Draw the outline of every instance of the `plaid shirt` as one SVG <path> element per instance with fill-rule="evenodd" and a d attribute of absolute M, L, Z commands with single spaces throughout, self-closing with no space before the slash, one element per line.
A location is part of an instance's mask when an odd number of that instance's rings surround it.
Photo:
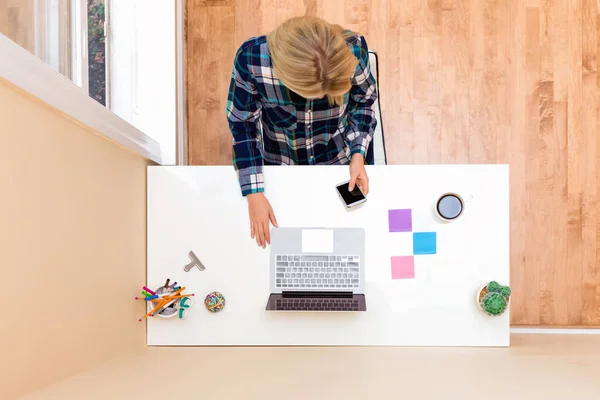
<path fill-rule="evenodd" d="M 347 44 L 359 61 L 352 83 L 352 89 L 345 97 L 344 104 L 332 107 L 326 98 L 315 100 L 306 99 L 288 89 L 274 75 L 270 56 L 265 36 L 250 39 L 241 46 L 235 57 L 227 104 L 227 116 L 230 129 L 233 135 L 233 163 L 238 175 L 242 195 L 264 191 L 263 165 L 291 165 L 348 164 L 352 155 L 359 153 L 365 157 L 377 123 L 372 107 L 377 97 L 375 81 L 370 71 L 368 49 L 364 38 L 356 35 L 347 39 Z"/>

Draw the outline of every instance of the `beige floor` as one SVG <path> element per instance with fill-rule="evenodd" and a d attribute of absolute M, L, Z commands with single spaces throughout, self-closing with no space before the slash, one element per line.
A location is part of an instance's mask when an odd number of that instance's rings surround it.
<path fill-rule="evenodd" d="M 48 388 L 24 399 L 79 399 L 209 399 L 213 396 L 220 399 L 440 399 L 600 399 L 600 336 L 513 335 L 511 347 L 507 349 L 495 348 L 295 348 L 289 347 L 261 348 L 201 347 L 183 348 L 150 348 L 139 354 L 112 361 L 99 368 Z"/>

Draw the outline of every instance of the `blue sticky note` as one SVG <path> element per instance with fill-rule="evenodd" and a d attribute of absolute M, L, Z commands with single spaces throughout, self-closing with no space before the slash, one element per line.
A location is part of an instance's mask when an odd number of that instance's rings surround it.
<path fill-rule="evenodd" d="M 436 232 L 413 232 L 413 252 L 415 255 L 419 255 L 436 254 Z"/>

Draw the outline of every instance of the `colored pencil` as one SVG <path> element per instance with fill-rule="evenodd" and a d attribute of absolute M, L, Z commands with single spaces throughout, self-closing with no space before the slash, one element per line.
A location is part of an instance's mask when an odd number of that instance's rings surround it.
<path fill-rule="evenodd" d="M 167 279 L 164 286 L 165 290 L 169 285 L 170 279 Z"/>
<path fill-rule="evenodd" d="M 165 300 L 169 301 L 174 299 L 178 299 L 194 296 L 193 294 L 180 294 L 182 295 L 165 296 L 160 298 L 149 300 L 150 301 L 155 302 Z"/>
<path fill-rule="evenodd" d="M 192 294 L 183 294 L 185 295 L 172 296 L 161 298 L 164 299 L 170 300 L 175 299 L 179 299 L 189 297 L 194 295 Z"/>
<path fill-rule="evenodd" d="M 169 296 L 181 295 L 185 295 L 187 296 L 192 294 L 185 294 L 174 292 L 170 292 L 168 293 L 163 293 L 157 294 L 158 298 L 168 297 Z"/>
<path fill-rule="evenodd" d="M 169 295 L 175 292 L 170 292 L 164 291 L 160 293 L 157 293 L 157 295 L 160 299 L 160 297 L 164 297 Z"/>
<path fill-rule="evenodd" d="M 150 316 L 154 316 L 156 312 L 157 312 L 163 308 L 168 306 L 179 299 L 186 297 L 193 296 L 194 294 L 185 295 L 187 294 L 180 295 L 181 292 L 187 288 L 185 287 L 181 287 L 176 291 L 171 293 L 167 296 L 161 297 L 159 302 L 153 310 L 148 313 L 138 320 L 140 323 L 144 318 L 148 318 Z M 155 298 L 147 301 L 155 301 L 159 299 Z M 145 286 L 144 289 L 148 289 Z"/>
<path fill-rule="evenodd" d="M 144 291 L 140 292 L 145 296 L 148 297 L 152 296 L 152 295 Z"/>
<path fill-rule="evenodd" d="M 178 294 L 182 291 L 186 289 L 186 287 L 178 287 L 180 288 L 176 290 L 177 295 Z"/>
<path fill-rule="evenodd" d="M 160 303 L 149 313 L 147 315 L 153 316 L 163 311 L 163 309 L 169 307 L 170 305 L 183 298 L 188 297 L 186 294 L 182 296 L 166 297 L 161 299 Z"/>
<path fill-rule="evenodd" d="M 145 286 L 143 286 L 143 289 L 152 295 L 156 295 L 157 294 L 153 291 L 149 289 Z"/>
<path fill-rule="evenodd" d="M 160 296 L 157 295 L 156 295 L 149 297 L 145 298 L 146 301 L 150 301 L 151 300 L 156 299 Z"/>
<path fill-rule="evenodd" d="M 181 299 L 170 299 L 170 301 L 161 307 L 160 308 L 159 310 L 154 313 L 153 312 L 153 316 L 157 314 L 159 314 L 166 309 L 166 308 L 180 300 Z"/>
<path fill-rule="evenodd" d="M 181 287 L 175 291 L 167 293 L 170 295 L 179 295 L 182 291 L 186 289 L 186 287 Z"/>
<path fill-rule="evenodd" d="M 148 316 L 152 316 L 154 312 L 161 308 L 165 305 L 164 304 L 168 303 L 168 301 L 164 301 L 164 300 L 156 306 L 153 310 L 147 313 L 144 317 L 139 319 L 138 321 L 141 322 L 143 318 L 148 318 Z"/>
<path fill-rule="evenodd" d="M 161 295 L 154 296 L 150 299 L 151 298 L 147 298 L 135 297 L 135 300 L 143 300 L 153 302 L 159 302 L 164 300 L 168 300 L 178 298 L 184 298 L 188 297 L 195 296 L 195 294 L 181 294 L 177 296 L 171 295 L 159 296 Z"/>
<path fill-rule="evenodd" d="M 152 311 L 151 314 L 152 317 L 163 310 L 163 308 L 167 307 L 177 301 L 176 299 L 165 299 L 157 305 L 156 306 Z"/>

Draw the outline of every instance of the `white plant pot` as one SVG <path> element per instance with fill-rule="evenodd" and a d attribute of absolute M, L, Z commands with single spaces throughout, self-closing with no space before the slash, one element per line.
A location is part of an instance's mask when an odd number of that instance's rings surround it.
<path fill-rule="evenodd" d="M 178 305 L 179 301 L 176 301 L 173 307 L 168 307 L 161 312 L 153 315 L 162 318 L 172 318 L 178 315 L 179 308 Z M 155 303 L 150 301 L 149 300 L 147 305 L 148 309 L 148 312 L 152 311 L 155 307 Z M 164 291 L 164 287 L 160 287 L 154 290 L 156 294 L 162 294 Z"/>

